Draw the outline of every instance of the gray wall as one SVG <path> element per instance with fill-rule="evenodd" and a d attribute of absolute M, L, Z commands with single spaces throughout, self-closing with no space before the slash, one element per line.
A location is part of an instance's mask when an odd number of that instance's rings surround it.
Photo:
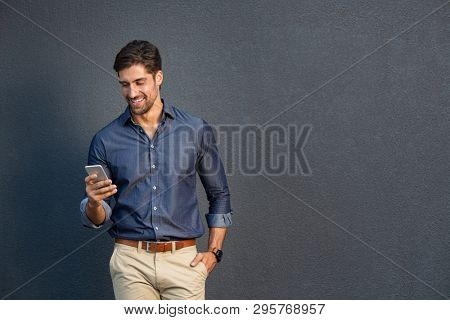
<path fill-rule="evenodd" d="M 147 39 L 161 48 L 165 78 L 163 95 L 189 112 L 199 115 L 212 124 L 262 124 L 303 97 L 308 96 L 270 123 L 283 126 L 308 124 L 313 127 L 303 151 L 313 173 L 309 175 L 246 175 L 239 171 L 240 164 L 227 162 L 232 200 L 235 220 L 224 249 L 226 257 L 207 282 L 207 296 L 211 299 L 438 299 L 450 296 L 449 203 L 449 37 L 449 5 L 419 21 L 446 1 L 253 1 L 226 3 L 222 1 L 189 2 L 145 1 L 16 1 L 0 2 L 1 137 L 0 296 L 10 299 L 112 299 L 113 295 L 108 266 L 113 244 L 108 235 L 81 227 L 78 206 L 84 192 L 84 169 L 89 143 L 94 133 L 121 113 L 125 105 L 116 81 L 110 74 L 116 52 L 131 39 Z M 238 145 L 221 146 L 222 153 L 239 152 Z M 206 199 L 198 188 L 202 212 L 207 210 Z M 382 46 L 417 21 L 414 27 Z"/>

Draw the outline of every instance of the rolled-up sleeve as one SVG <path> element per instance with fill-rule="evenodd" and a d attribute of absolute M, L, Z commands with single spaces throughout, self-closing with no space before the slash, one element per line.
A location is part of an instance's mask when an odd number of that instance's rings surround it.
<path fill-rule="evenodd" d="M 81 220 L 82 224 L 87 227 L 97 229 L 102 227 L 105 223 L 109 221 L 111 216 L 112 210 L 110 206 L 106 202 L 102 200 L 102 205 L 105 211 L 106 217 L 103 223 L 99 225 L 94 224 L 89 218 L 86 213 L 86 208 L 88 200 L 88 198 L 87 197 L 82 200 L 80 204 Z"/>
<path fill-rule="evenodd" d="M 108 177 L 111 178 L 111 174 L 106 160 L 106 154 L 104 146 L 100 138 L 96 134 L 91 142 L 89 151 L 88 160 L 88 165 L 101 165 L 105 171 Z M 88 217 L 86 213 L 86 208 L 88 200 L 86 193 L 84 198 L 82 199 L 80 205 L 81 221 L 84 226 L 97 229 L 102 227 L 105 223 L 109 221 L 112 213 L 112 210 L 110 205 L 111 197 L 108 198 L 102 201 L 102 205 L 105 211 L 106 217 L 104 221 L 101 225 L 97 225 L 92 222 Z"/>
<path fill-rule="evenodd" d="M 230 194 L 224 169 L 216 143 L 212 127 L 203 120 L 203 125 L 199 131 L 199 149 L 196 168 L 203 186 L 205 190 L 209 204 L 209 211 L 206 216 L 208 227 L 220 227 L 227 228 L 232 225 L 232 217 L 233 211 L 231 207 Z"/>

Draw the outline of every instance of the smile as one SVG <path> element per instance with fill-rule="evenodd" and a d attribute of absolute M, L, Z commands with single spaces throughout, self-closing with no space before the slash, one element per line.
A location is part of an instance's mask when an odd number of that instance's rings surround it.
<path fill-rule="evenodd" d="M 129 99 L 132 104 L 134 105 L 138 105 L 142 102 L 143 102 L 145 98 L 143 96 L 142 98 L 136 99 Z"/>

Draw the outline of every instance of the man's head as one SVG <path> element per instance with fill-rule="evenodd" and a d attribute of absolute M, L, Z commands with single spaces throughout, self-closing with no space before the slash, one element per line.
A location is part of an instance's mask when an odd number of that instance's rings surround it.
<path fill-rule="evenodd" d="M 132 114 L 141 115 L 149 111 L 157 99 L 160 100 L 160 89 L 163 79 L 161 58 L 157 47 L 146 41 L 138 40 L 134 40 L 121 49 L 115 58 L 114 68 L 118 75 L 120 83 L 122 87 L 122 93 L 130 106 Z"/>

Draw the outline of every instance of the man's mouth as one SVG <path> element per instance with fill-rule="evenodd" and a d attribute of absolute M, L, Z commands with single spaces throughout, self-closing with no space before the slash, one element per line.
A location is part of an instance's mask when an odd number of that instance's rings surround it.
<path fill-rule="evenodd" d="M 140 106 L 143 102 L 145 99 L 144 97 L 140 97 L 140 98 L 133 99 L 129 99 L 130 103 L 134 106 Z"/>

